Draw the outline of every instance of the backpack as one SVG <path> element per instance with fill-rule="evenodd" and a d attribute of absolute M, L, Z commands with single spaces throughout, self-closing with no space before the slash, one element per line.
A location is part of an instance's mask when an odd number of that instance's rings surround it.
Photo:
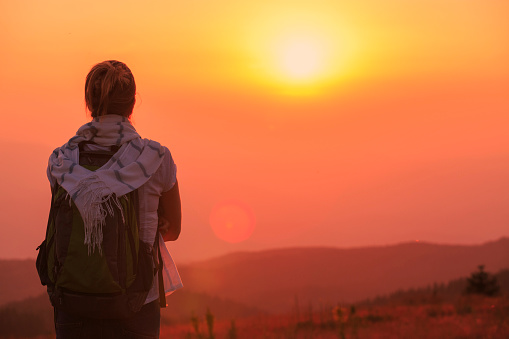
<path fill-rule="evenodd" d="M 52 306 L 83 317 L 103 319 L 116 319 L 130 317 L 141 309 L 152 286 L 155 275 L 159 270 L 160 298 L 161 307 L 165 307 L 164 290 L 162 283 L 162 261 L 156 236 L 154 244 L 144 243 L 139 236 L 140 227 L 137 189 L 120 198 L 122 211 L 115 204 L 111 204 L 114 214 L 107 213 L 103 234 L 102 251 L 95 250 L 89 253 L 88 246 L 84 242 L 84 224 L 79 211 L 64 188 L 56 184 L 52 190 L 52 197 L 45 238 L 38 248 L 39 252 L 36 261 L 36 266 L 42 285 L 46 285 Z M 82 151 L 83 142 L 80 146 L 80 165 L 90 170 L 95 171 L 107 162 L 119 148 L 114 146 L 111 152 Z"/>

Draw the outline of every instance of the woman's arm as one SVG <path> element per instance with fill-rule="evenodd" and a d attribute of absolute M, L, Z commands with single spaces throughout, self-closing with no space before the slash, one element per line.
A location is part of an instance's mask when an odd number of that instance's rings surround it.
<path fill-rule="evenodd" d="M 173 241 L 178 238 L 181 230 L 181 203 L 178 185 L 178 180 L 173 187 L 168 192 L 163 192 L 159 200 L 158 215 L 159 216 L 158 229 L 163 236 L 164 241 Z"/>

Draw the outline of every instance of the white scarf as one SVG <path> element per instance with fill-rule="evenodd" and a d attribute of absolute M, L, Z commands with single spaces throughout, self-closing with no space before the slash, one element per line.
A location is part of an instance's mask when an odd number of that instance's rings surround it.
<path fill-rule="evenodd" d="M 143 185 L 156 171 L 162 162 L 166 149 L 157 142 L 147 139 L 142 139 L 127 118 L 116 115 L 106 115 L 94 119 L 90 122 L 80 127 L 75 136 L 62 146 L 54 150 L 49 159 L 47 172 L 49 180 L 52 185 L 56 182 L 66 190 L 78 209 L 84 222 L 85 234 L 85 242 L 88 246 L 89 255 L 97 247 L 101 253 L 101 248 L 103 237 L 102 227 L 104 226 L 107 213 L 113 214 L 112 203 L 120 207 L 119 198 Z M 103 166 L 95 171 L 91 171 L 79 165 L 79 148 L 78 144 L 83 141 L 90 141 L 102 146 L 121 146 L 115 155 Z"/>

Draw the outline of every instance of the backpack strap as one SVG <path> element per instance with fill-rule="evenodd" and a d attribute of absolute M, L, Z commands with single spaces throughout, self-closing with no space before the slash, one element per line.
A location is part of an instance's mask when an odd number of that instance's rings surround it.
<path fill-rule="evenodd" d="M 48 269 L 48 251 L 52 244 L 55 240 L 55 234 L 52 235 L 50 239 L 48 239 L 50 226 L 53 220 L 54 216 L 54 202 L 56 193 L 59 186 L 55 181 L 55 185 L 51 187 L 51 202 L 47 225 L 44 240 L 36 249 L 39 252 L 37 256 L 36 263 L 36 268 L 42 285 L 50 287 L 52 284 L 49 276 Z"/>
<path fill-rule="evenodd" d="M 50 212 L 48 217 L 48 221 L 46 231 L 46 239 L 48 236 L 48 232 L 50 224 L 53 219 L 54 215 L 54 203 L 55 197 L 59 187 L 59 184 L 55 181 L 54 187 L 53 185 L 51 188 L 51 195 Z"/>
<path fill-rule="evenodd" d="M 156 234 L 157 249 L 156 249 L 158 253 L 158 274 L 159 296 L 159 303 L 161 308 L 166 308 L 167 306 L 165 292 L 164 284 L 163 273 L 164 266 L 160 249 L 159 242 Z"/>

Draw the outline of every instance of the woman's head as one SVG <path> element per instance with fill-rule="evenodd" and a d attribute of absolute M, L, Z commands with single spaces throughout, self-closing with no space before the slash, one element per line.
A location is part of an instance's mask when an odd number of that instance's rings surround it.
<path fill-rule="evenodd" d="M 94 65 L 86 77 L 85 90 L 85 102 L 93 117 L 96 117 L 108 114 L 113 114 L 128 117 L 131 115 L 135 102 L 136 87 L 134 78 L 130 69 L 124 63 L 114 60 L 109 60 Z"/>

